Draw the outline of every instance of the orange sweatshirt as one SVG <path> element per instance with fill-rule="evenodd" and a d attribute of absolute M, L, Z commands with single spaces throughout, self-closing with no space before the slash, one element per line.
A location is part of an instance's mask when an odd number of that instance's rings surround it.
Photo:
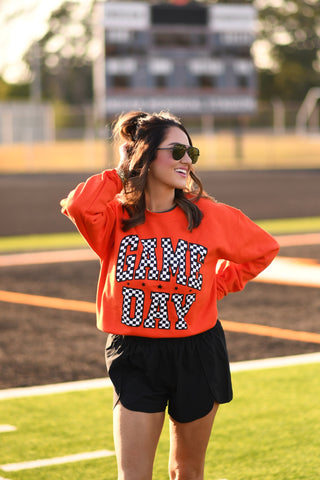
<path fill-rule="evenodd" d="M 120 220 L 126 215 L 117 196 L 123 187 L 116 170 L 108 170 L 100 174 L 92 176 L 84 183 L 79 184 L 61 203 L 63 212 L 73 221 L 90 246 L 100 258 L 101 268 L 97 292 L 97 325 L 99 329 L 111 333 L 149 337 L 178 337 L 195 335 L 213 327 L 217 320 L 217 301 L 229 293 L 243 289 L 246 283 L 268 266 L 279 250 L 277 242 L 268 234 L 237 209 L 205 198 L 199 199 L 198 204 L 204 215 L 200 226 L 191 232 L 187 230 L 187 218 L 177 205 L 173 210 L 162 213 L 154 213 L 147 211 L 145 223 L 123 233 Z"/>

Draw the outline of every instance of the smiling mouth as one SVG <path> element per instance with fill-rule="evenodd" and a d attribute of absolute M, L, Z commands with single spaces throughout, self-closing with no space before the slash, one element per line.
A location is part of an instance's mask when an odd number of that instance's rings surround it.
<path fill-rule="evenodd" d="M 185 177 L 187 176 L 188 172 L 186 169 L 178 168 L 174 170 L 176 171 L 176 172 Z"/>

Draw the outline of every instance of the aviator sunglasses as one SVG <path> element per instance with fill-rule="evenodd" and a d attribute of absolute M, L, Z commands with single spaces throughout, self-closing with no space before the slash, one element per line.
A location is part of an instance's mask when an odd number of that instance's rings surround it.
<path fill-rule="evenodd" d="M 156 149 L 158 150 L 172 150 L 172 158 L 177 161 L 182 159 L 186 152 L 187 152 L 192 162 L 194 165 L 197 161 L 200 153 L 198 148 L 191 146 L 186 146 L 182 144 L 176 143 L 178 144 L 175 144 L 171 147 L 164 147 Z"/>

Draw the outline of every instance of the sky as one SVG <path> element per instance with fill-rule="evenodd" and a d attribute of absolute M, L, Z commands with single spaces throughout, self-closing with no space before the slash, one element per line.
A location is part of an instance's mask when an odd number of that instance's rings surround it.
<path fill-rule="evenodd" d="M 18 80 L 24 79 L 27 80 L 29 73 L 25 66 L 21 63 L 21 59 L 30 46 L 33 41 L 41 38 L 46 31 L 46 24 L 51 12 L 60 6 L 64 0 L 0 0 L 0 75 L 3 76 L 4 80 L 13 83 Z M 23 15 L 13 16 L 19 9 L 23 10 Z"/>

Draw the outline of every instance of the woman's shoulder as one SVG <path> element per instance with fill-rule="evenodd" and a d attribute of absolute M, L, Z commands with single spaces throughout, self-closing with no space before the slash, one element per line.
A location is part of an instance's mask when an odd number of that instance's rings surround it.
<path fill-rule="evenodd" d="M 201 210 L 216 210 L 220 208 L 224 204 L 218 201 L 213 197 L 206 194 L 204 195 L 203 195 L 198 199 L 196 203 Z"/>
<path fill-rule="evenodd" d="M 218 214 L 225 215 L 225 214 L 232 215 L 240 215 L 243 213 L 237 208 L 219 201 L 214 198 L 210 196 L 205 195 L 201 196 L 197 203 L 198 206 L 203 213 L 211 213 L 215 215 L 220 215 Z"/>

